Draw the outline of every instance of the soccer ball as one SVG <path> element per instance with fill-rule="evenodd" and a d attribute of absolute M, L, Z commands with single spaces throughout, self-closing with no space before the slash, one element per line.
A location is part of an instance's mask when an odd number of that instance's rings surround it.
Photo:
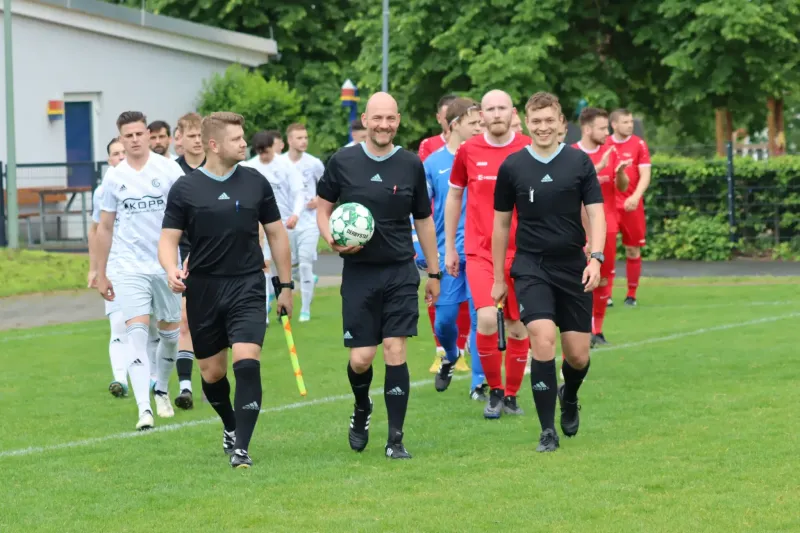
<path fill-rule="evenodd" d="M 344 203 L 334 210 L 330 219 L 330 228 L 331 234 L 335 243 L 341 246 L 363 246 L 370 240 L 374 232 L 374 220 L 370 211 L 364 206 L 358 203 Z"/>

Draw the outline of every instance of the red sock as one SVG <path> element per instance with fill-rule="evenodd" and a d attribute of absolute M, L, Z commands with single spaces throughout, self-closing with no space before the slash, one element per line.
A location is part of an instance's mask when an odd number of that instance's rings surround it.
<path fill-rule="evenodd" d="M 593 292 L 593 320 L 592 329 L 594 334 L 602 333 L 603 323 L 606 311 L 610 291 L 608 286 L 604 286 L 602 287 L 597 287 Z"/>
<path fill-rule="evenodd" d="M 428 313 L 435 343 L 437 348 L 442 347 L 435 332 L 435 325 L 436 309 L 434 305 L 430 305 L 428 308 Z"/>
<path fill-rule="evenodd" d="M 478 332 L 476 338 L 477 349 L 487 382 L 491 389 L 503 389 L 502 378 L 502 358 L 501 353 L 498 348 L 498 334 L 485 335 Z"/>
<path fill-rule="evenodd" d="M 626 262 L 626 268 L 628 288 L 627 296 L 629 297 L 636 298 L 636 293 L 638 288 L 641 275 L 642 265 L 642 259 L 640 257 L 635 259 L 628 258 Z"/>
<path fill-rule="evenodd" d="M 457 320 L 458 334 L 457 345 L 460 350 L 464 350 L 466 346 L 470 334 L 471 320 L 468 301 L 467 303 L 466 301 L 461 303 Z"/>
<path fill-rule="evenodd" d="M 512 338 L 508 338 L 505 360 L 506 381 L 505 396 L 516 396 L 522 384 L 526 367 L 528 350 L 530 346 L 530 342 L 528 338 L 521 340 Z"/>

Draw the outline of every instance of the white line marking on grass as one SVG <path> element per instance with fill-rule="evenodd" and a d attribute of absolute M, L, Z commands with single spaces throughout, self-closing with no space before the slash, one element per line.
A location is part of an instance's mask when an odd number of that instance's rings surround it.
<path fill-rule="evenodd" d="M 153 433 L 170 432 L 185 428 L 219 422 L 218 417 L 159 426 L 150 431 L 144 432 L 126 432 L 52 445 L 30 447 L 16 450 L 0 451 L 0 458 L 41 454 L 53 451 L 93 445 L 115 440 L 146 436 Z M 671 341 L 704 334 L 750 326 L 769 323 L 792 318 L 800 317 L 800 312 L 761 318 L 743 322 L 720 325 L 627 343 L 596 349 L 595 352 L 606 352 Z M 352 394 L 341 394 L 343 395 L 330 396 L 308 401 L 298 402 L 262 409 L 260 413 L 279 413 L 300 408 L 348 400 L 352 400 Z M 429 379 L 412 382 L 411 387 L 418 387 L 430 384 L 434 381 Z M 384 392 L 382 388 L 371 389 L 370 394 L 378 395 Z M 453 376 L 453 380 L 463 380 L 472 377 L 467 375 Z"/>

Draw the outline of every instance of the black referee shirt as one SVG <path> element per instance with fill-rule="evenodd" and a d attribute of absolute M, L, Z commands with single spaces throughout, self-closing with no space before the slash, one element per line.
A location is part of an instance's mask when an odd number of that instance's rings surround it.
<path fill-rule="evenodd" d="M 518 219 L 516 238 L 516 247 L 519 252 L 545 256 L 572 256 L 586 245 L 586 235 L 581 223 L 581 205 L 603 203 L 603 197 L 594 166 L 589 158 L 584 152 L 562 144 L 554 155 L 542 160 L 529 146 L 509 156 L 499 168 L 495 187 L 494 210 L 504 212 L 511 212 L 516 206 Z"/>
<path fill-rule="evenodd" d="M 257 170 L 237 165 L 227 176 L 219 177 L 208 175 L 202 167 L 178 179 L 169 192 L 162 228 L 187 230 L 191 251 L 188 268 L 190 275 L 239 276 L 261 271 L 264 266 L 263 253 L 259 243 L 259 224 L 266 224 L 280 220 L 280 213 L 270 184 Z"/>
<path fill-rule="evenodd" d="M 189 254 L 190 248 L 189 240 L 187 231 L 184 231 L 179 242 L 179 248 L 181 251 L 181 255 L 180 259 L 182 263 L 185 259 L 185 256 Z M 190 166 L 183 155 L 180 155 L 175 161 L 182 169 L 185 175 L 192 173 L 195 169 Z M 199 166 L 203 166 L 206 162 L 205 156 L 203 160 Z"/>
<path fill-rule="evenodd" d="M 411 234 L 410 214 L 416 219 L 423 219 L 431 216 L 431 203 L 428 195 L 424 167 L 417 155 L 398 146 L 388 155 L 380 157 L 369 154 L 364 144 L 357 144 L 340 150 L 331 157 L 318 184 L 317 193 L 320 198 L 332 203 L 339 201 L 343 203 L 354 202 L 362 204 L 369 209 L 373 216 L 375 227 L 373 238 L 356 254 L 340 254 L 346 262 L 383 264 L 410 261 L 415 255 Z"/>

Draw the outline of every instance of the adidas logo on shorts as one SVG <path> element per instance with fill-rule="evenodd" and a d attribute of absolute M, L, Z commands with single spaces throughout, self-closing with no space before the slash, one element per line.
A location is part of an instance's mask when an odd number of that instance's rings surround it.
<path fill-rule="evenodd" d="M 348 340 L 352 340 L 353 338 L 353 337 L 349 331 L 346 331 L 343 336 L 343 339 Z"/>

